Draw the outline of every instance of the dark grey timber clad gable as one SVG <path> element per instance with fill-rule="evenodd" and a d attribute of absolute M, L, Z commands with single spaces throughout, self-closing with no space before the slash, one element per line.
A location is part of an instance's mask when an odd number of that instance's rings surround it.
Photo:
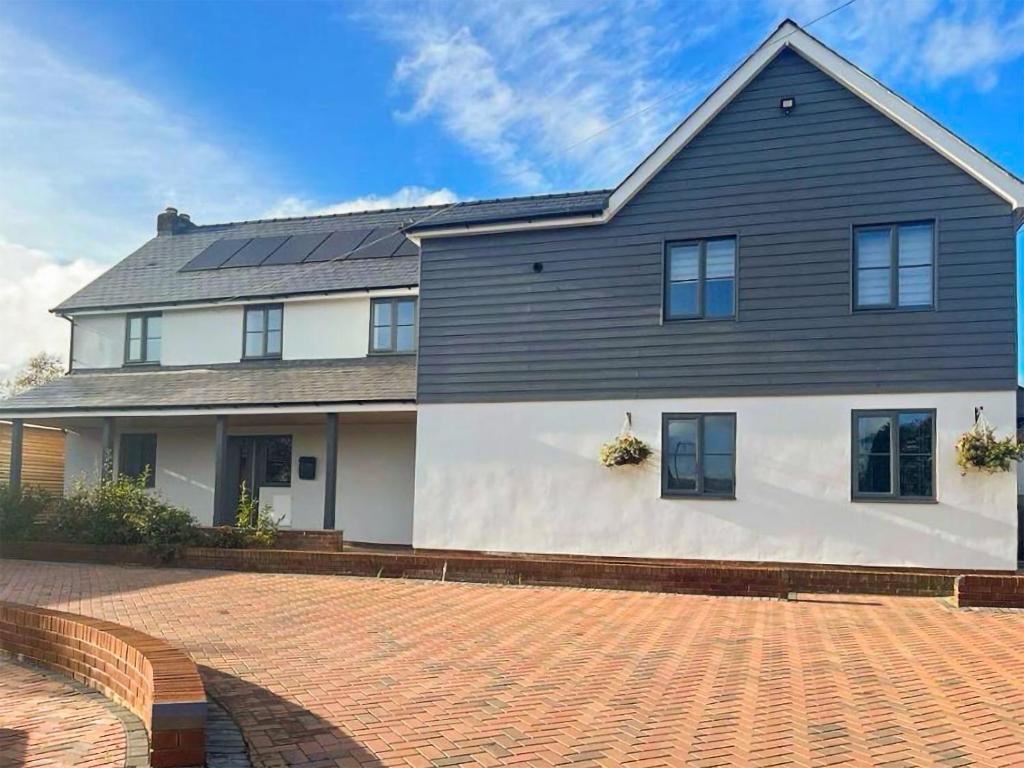
<path fill-rule="evenodd" d="M 872 392 L 1009 389 L 1016 387 L 1015 260 L 1014 228 L 1010 205 L 792 51 L 785 50 L 608 223 L 597 226 L 424 240 L 421 260 L 418 401 L 451 402 Z M 937 242 L 936 305 L 931 311 L 853 311 L 851 303 L 852 235 L 854 225 L 934 219 Z M 661 322 L 661 265 L 665 241 L 737 235 L 737 318 L 710 322 Z M 795 96 L 797 106 L 788 117 L 779 110 L 780 96 Z"/>

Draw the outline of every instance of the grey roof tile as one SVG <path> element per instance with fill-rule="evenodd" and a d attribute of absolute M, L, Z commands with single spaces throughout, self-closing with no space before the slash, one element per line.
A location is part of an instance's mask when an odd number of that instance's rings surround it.
<path fill-rule="evenodd" d="M 139 409 L 237 407 L 267 404 L 282 405 L 296 404 L 413 401 L 415 397 L 416 362 L 414 356 L 382 356 L 329 361 L 293 361 L 201 367 L 169 368 L 150 371 L 125 371 L 121 370 L 77 372 L 0 402 L 0 413 L 14 418 L 19 412 L 99 410 L 135 410 Z"/>
<path fill-rule="evenodd" d="M 248 221 L 200 226 L 184 234 L 157 236 L 56 307 L 54 311 L 65 313 L 84 310 L 180 304 L 328 292 L 353 291 L 418 285 L 419 275 L 418 252 L 411 243 L 400 248 L 394 257 L 366 258 L 357 253 L 338 261 L 314 263 L 230 268 L 217 270 L 179 271 L 215 240 L 323 233 L 360 228 L 403 227 L 411 230 L 440 226 L 517 220 L 599 211 L 604 207 L 609 191 L 602 191 L 466 202 L 451 206 L 436 206 L 288 219 Z"/>

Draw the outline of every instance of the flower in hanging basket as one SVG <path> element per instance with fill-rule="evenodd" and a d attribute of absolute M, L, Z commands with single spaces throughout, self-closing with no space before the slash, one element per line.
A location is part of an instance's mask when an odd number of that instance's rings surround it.
<path fill-rule="evenodd" d="M 1002 439 L 996 438 L 994 428 L 980 419 L 974 426 L 960 437 L 956 444 L 957 462 L 965 474 L 972 469 L 983 471 L 992 474 L 1011 470 L 1012 462 L 1024 460 L 1024 443 L 1019 443 L 1012 436 Z"/>
<path fill-rule="evenodd" d="M 640 465 L 652 454 L 651 448 L 641 439 L 630 433 L 626 433 L 607 443 L 601 447 L 599 457 L 602 464 L 608 467 L 627 465 Z"/>

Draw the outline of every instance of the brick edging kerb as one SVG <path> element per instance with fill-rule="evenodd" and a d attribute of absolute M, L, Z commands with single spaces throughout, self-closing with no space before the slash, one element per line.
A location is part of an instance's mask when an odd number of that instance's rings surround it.
<path fill-rule="evenodd" d="M 206 696 L 197 668 L 187 655 L 160 639 L 109 621 L 32 606 L 0 601 L 0 648 L 17 657 L 33 662 L 69 677 L 100 692 L 135 713 L 142 721 L 150 735 L 150 762 L 153 768 L 183 768 L 203 765 L 205 757 Z"/>
<path fill-rule="evenodd" d="M 973 607 L 1013 608 L 1024 609 L 1024 576 L 966 574 L 957 577 L 954 588 L 954 599 L 957 606 L 962 608 Z"/>

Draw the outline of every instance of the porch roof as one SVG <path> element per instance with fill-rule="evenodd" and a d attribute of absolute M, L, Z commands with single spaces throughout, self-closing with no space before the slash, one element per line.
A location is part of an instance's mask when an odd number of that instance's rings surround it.
<path fill-rule="evenodd" d="M 416 364 L 414 356 L 396 356 L 324 361 L 288 361 L 265 364 L 237 364 L 218 366 L 164 368 L 151 371 L 89 371 L 73 373 L 0 402 L 0 417 L 15 418 L 28 414 L 87 414 L 97 412 L 131 412 L 191 409 L 204 410 L 262 407 L 270 408 L 371 403 L 412 403 L 415 399 Z"/>

